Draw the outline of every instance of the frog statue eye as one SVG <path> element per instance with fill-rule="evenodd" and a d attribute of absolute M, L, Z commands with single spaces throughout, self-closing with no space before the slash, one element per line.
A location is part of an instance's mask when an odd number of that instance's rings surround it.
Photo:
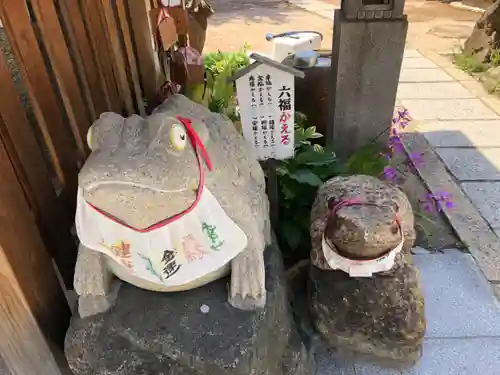
<path fill-rule="evenodd" d="M 171 128 L 170 133 L 170 140 L 173 147 L 175 149 L 178 151 L 182 151 L 185 149 L 187 142 L 187 134 L 185 129 L 182 125 L 178 124 L 174 124 Z"/>
<path fill-rule="evenodd" d="M 86 138 L 87 144 L 90 150 L 92 151 L 92 126 L 90 126 L 87 132 Z"/>

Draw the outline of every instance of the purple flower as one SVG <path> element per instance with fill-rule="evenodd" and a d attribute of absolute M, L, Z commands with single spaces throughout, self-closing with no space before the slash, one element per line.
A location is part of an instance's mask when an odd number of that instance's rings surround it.
<path fill-rule="evenodd" d="M 444 208 L 450 209 L 454 207 L 454 204 L 452 200 L 452 194 L 445 192 L 436 194 L 428 193 L 424 196 L 424 200 L 421 201 L 423 209 L 428 212 L 438 211 L 439 212 L 444 210 Z"/>
<path fill-rule="evenodd" d="M 391 167 L 384 167 L 383 173 L 383 177 L 386 181 L 395 182 L 397 179 L 397 171 L 395 168 Z"/>
<path fill-rule="evenodd" d="M 404 129 L 408 126 L 409 122 L 407 121 L 401 121 L 400 120 L 399 125 L 402 129 Z"/>
<path fill-rule="evenodd" d="M 396 152 L 402 152 L 405 150 L 404 149 L 403 145 L 399 136 L 394 136 L 394 135 L 389 137 L 389 147 L 392 151 L 393 153 Z"/>
<path fill-rule="evenodd" d="M 425 163 L 423 159 L 423 154 L 420 152 L 413 152 L 415 153 L 410 153 L 408 156 L 410 163 L 415 167 L 420 167 L 424 166 Z"/>
<path fill-rule="evenodd" d="M 399 117 L 393 117 L 392 119 L 392 123 L 395 124 L 397 124 L 399 120 Z"/>
<path fill-rule="evenodd" d="M 404 109 L 396 111 L 398 112 L 399 119 L 408 119 L 406 118 L 410 115 L 409 114 L 407 109 Z"/>
<path fill-rule="evenodd" d="M 379 155 L 380 156 L 384 158 L 388 161 L 392 160 L 391 159 L 391 157 L 390 153 L 386 152 L 380 152 Z"/>

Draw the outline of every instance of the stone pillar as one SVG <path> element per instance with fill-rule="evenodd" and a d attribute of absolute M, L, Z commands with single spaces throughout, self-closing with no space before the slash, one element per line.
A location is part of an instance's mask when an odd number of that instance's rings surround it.
<path fill-rule="evenodd" d="M 327 144 L 334 146 L 340 156 L 347 156 L 374 139 L 380 134 L 387 132 L 392 119 L 404 50 L 408 24 L 406 17 L 401 15 L 400 19 L 356 19 L 346 18 L 345 10 L 335 10 L 331 76 L 329 101 L 330 107 L 327 135 Z M 378 139 L 382 142 L 387 142 L 387 135 L 383 135 Z M 359 16 L 369 12 L 358 11 Z"/>

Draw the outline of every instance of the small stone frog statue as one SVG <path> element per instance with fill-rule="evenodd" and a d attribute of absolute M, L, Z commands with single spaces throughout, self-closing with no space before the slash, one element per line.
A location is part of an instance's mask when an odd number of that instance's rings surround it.
<path fill-rule="evenodd" d="M 424 305 L 419 282 L 418 271 L 412 264 L 410 250 L 415 242 L 414 219 L 411 206 L 405 194 L 396 186 L 370 176 L 357 175 L 330 179 L 320 187 L 312 209 L 310 230 L 312 245 L 309 278 L 309 295 L 311 312 L 316 328 L 327 343 L 338 350 L 374 356 L 379 359 L 410 363 L 420 358 L 422 342 L 425 330 Z"/>
<path fill-rule="evenodd" d="M 140 288 L 160 292 L 182 291 L 199 287 L 231 273 L 229 302 L 236 308 L 249 310 L 264 306 L 266 302 L 264 248 L 270 241 L 269 211 L 263 171 L 244 140 L 237 132 L 230 121 L 177 93 L 166 101 L 147 118 L 136 116 L 126 118 L 114 113 L 103 113 L 89 130 L 88 139 L 91 154 L 80 172 L 77 203 L 76 226 L 80 244 L 75 275 L 75 289 L 79 296 L 79 312 L 82 317 L 104 312 L 113 304 L 120 283 L 113 276 Z"/>

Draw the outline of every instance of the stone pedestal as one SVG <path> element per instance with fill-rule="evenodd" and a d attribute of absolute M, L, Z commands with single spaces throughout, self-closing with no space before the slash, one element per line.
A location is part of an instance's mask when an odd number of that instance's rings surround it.
<path fill-rule="evenodd" d="M 274 245 L 266 250 L 266 275 L 267 303 L 265 308 L 257 311 L 244 311 L 233 308 L 227 302 L 229 278 L 223 279 L 193 290 L 177 293 L 158 293 L 142 290 L 127 284 L 121 287 L 115 306 L 109 311 L 103 314 L 84 319 L 74 317 L 66 339 L 66 355 L 71 368 L 76 375 L 123 375 L 127 374 L 206 375 L 314 375 L 313 358 L 300 339 L 294 327 L 287 297 L 280 251 Z"/>
<path fill-rule="evenodd" d="M 408 24 L 407 19 L 393 20 L 346 20 L 341 10 L 336 10 L 334 20 L 333 50 L 329 101 L 330 105 L 329 122 L 327 129 L 327 143 L 334 146 L 341 156 L 346 156 L 373 140 L 380 134 L 387 133 L 392 119 L 404 50 Z M 386 143 L 387 135 L 379 137 L 381 143 Z"/>
<path fill-rule="evenodd" d="M 425 331 L 424 305 L 417 268 L 411 262 L 411 254 L 401 252 L 396 258 L 395 266 L 389 271 L 364 278 L 352 278 L 342 271 L 321 270 L 311 265 L 309 277 L 309 298 L 314 325 L 324 340 L 330 347 L 342 352 L 369 355 L 371 359 L 386 360 L 403 363 L 412 363 L 420 358 L 422 343 Z"/>

